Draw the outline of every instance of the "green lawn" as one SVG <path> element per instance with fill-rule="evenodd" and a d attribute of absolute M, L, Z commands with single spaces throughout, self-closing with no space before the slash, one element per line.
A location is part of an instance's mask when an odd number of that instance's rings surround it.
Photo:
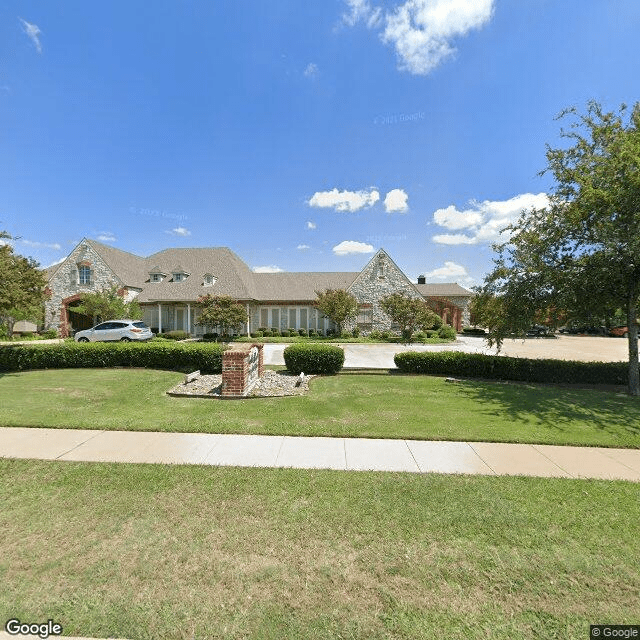
<path fill-rule="evenodd" d="M 302 397 L 226 401 L 167 397 L 164 392 L 183 379 L 182 374 L 149 370 L 107 369 L 71 369 L 4 374 L 0 376 L 1 425 L 127 430 L 344 436 L 589 445 L 640 448 L 640 401 L 622 394 L 581 389 L 567 389 L 525 384 L 505 384 L 493 382 L 468 382 L 452 385 L 438 377 L 379 374 L 354 375 L 348 374 L 312 380 L 310 395 Z"/>
<path fill-rule="evenodd" d="M 638 623 L 640 571 L 637 527 L 640 517 L 637 485 L 625 482 L 372 473 L 0 460 L 0 530 L 0 620 L 59 621 L 66 635 L 157 640 L 258 639 L 335 639 L 445 638 L 453 640 L 587 639 L 590 623 Z"/>

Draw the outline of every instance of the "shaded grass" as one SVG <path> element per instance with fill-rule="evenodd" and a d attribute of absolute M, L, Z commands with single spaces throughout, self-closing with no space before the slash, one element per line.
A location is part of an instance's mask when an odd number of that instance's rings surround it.
<path fill-rule="evenodd" d="M 586 638 L 590 622 L 636 623 L 640 603 L 637 525 L 640 515 L 637 487 L 634 483 L 554 479 L 470 477 L 407 474 L 45 462 L 1 460 L 0 511 L 0 618 L 60 621 L 66 635 L 141 639 L 278 638 L 357 639 L 412 638 L 495 639 Z"/>
<path fill-rule="evenodd" d="M 378 374 L 348 374 L 312 379 L 310 395 L 300 397 L 266 398 L 231 401 L 168 397 L 164 393 L 183 378 L 179 373 L 145 370 L 114 369 L 76 369 L 14 373 L 0 376 L 0 404 L 3 408 L 0 422 L 6 426 L 30 426 L 120 430 L 302 435 L 541 443 L 640 448 L 640 401 L 626 395 L 582 389 L 568 389 L 537 385 L 471 381 L 451 385 L 439 377 Z"/>

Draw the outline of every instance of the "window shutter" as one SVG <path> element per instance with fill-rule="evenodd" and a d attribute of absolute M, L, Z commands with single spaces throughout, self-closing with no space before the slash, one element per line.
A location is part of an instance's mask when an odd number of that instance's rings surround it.
<path fill-rule="evenodd" d="M 73 287 L 79 283 L 79 273 L 77 268 L 73 267 L 70 271 L 69 275 L 70 277 L 70 283 Z"/>

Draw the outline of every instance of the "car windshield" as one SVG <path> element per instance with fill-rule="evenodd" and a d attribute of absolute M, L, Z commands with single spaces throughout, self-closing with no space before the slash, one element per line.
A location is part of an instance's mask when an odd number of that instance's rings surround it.
<path fill-rule="evenodd" d="M 148 326 L 143 322 L 134 322 L 133 325 L 134 326 L 138 328 L 148 328 Z"/>

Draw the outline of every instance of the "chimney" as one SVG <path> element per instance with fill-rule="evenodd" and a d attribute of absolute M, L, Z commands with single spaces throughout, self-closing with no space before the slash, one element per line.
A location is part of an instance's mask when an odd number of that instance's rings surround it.
<path fill-rule="evenodd" d="M 419 275 L 417 280 L 417 284 L 426 284 L 426 279 L 425 275 Z"/>

